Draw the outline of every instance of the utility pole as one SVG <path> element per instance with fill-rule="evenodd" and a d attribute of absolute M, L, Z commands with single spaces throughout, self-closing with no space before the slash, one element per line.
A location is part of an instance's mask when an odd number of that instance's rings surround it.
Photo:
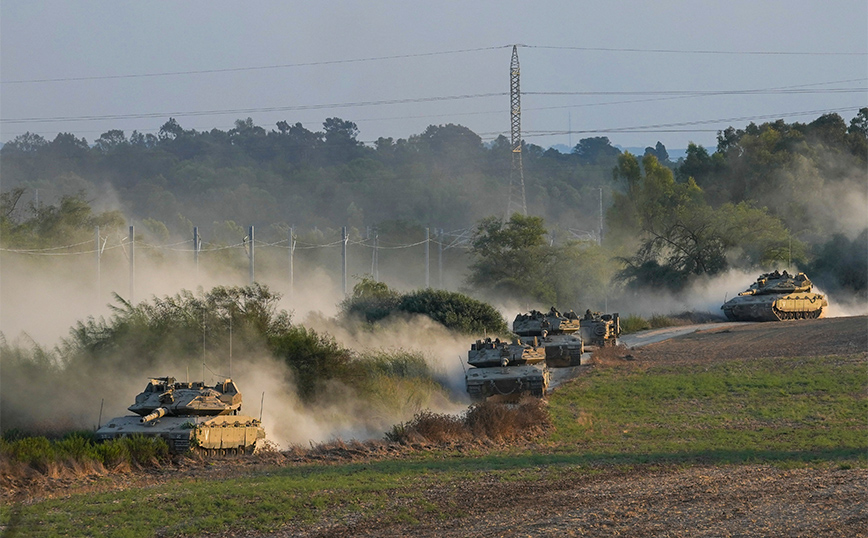
<path fill-rule="evenodd" d="M 348 296 L 347 295 L 347 250 L 348 238 L 347 227 L 343 226 L 341 231 L 342 235 L 341 239 L 342 245 L 342 289 L 344 297 Z"/>
<path fill-rule="evenodd" d="M 294 252 L 296 243 L 294 237 L 294 227 L 290 227 L 289 234 L 289 276 L 290 298 L 294 297 Z"/>
<path fill-rule="evenodd" d="M 199 256 L 200 248 L 201 244 L 199 234 L 198 227 L 193 227 L 193 244 L 194 260 L 196 271 L 197 282 L 198 282 L 199 272 Z"/>
<path fill-rule="evenodd" d="M 249 261 L 249 283 L 252 285 L 255 281 L 255 263 L 254 240 L 254 226 L 251 225 L 249 228 L 248 239 L 249 237 L 249 247 L 248 251 Z"/>
<path fill-rule="evenodd" d="M 129 241 L 130 245 L 129 258 L 129 303 L 134 306 L 135 271 L 135 244 L 134 225 L 129 225 Z"/>
<path fill-rule="evenodd" d="M 379 281 L 378 272 L 378 232 L 376 229 L 374 232 L 374 242 L 372 258 L 372 273 L 374 281 L 377 282 Z"/>
<path fill-rule="evenodd" d="M 443 289 L 443 243 L 444 231 L 441 227 L 438 232 L 438 267 L 439 289 Z"/>
<path fill-rule="evenodd" d="M 603 232 L 603 196 L 602 187 L 599 187 L 599 215 L 600 219 L 599 228 L 598 244 L 602 246 Z"/>
<path fill-rule="evenodd" d="M 511 144 L 512 158 L 510 176 L 509 198 L 505 220 L 509 220 L 513 213 L 519 211 L 525 216 L 527 215 L 522 159 L 522 148 L 520 110 L 520 73 L 519 62 L 516 45 L 514 44 L 510 68 L 510 92 Z"/>
<path fill-rule="evenodd" d="M 425 255 L 425 287 L 426 289 L 430 288 L 430 227 L 426 227 Z"/>
<path fill-rule="evenodd" d="M 101 269 L 100 265 L 101 261 L 100 236 L 99 226 L 95 226 L 95 248 L 96 256 L 95 254 L 96 268 L 96 306 L 99 307 L 101 292 Z"/>

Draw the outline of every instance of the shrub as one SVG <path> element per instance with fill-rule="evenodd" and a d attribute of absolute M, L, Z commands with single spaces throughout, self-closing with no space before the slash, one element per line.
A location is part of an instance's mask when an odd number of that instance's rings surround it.
<path fill-rule="evenodd" d="M 621 318 L 620 322 L 622 334 L 628 334 L 644 330 L 651 329 L 651 325 L 648 321 L 641 317 L 636 315 L 631 315 L 625 318 Z"/>
<path fill-rule="evenodd" d="M 509 334 L 509 330 L 506 322 L 498 311 L 488 304 L 459 293 L 442 290 L 425 289 L 403 296 L 398 307 L 402 312 L 424 314 L 450 329 L 467 334 Z"/>

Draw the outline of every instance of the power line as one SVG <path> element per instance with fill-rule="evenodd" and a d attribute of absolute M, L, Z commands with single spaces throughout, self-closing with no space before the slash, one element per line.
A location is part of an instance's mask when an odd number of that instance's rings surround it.
<path fill-rule="evenodd" d="M 752 116 L 705 120 L 662 124 L 655 124 L 643 126 L 622 127 L 599 129 L 575 130 L 539 131 L 525 131 L 525 137 L 533 138 L 533 137 L 556 136 L 570 134 L 611 133 L 645 133 L 674 132 L 717 132 L 721 129 L 673 129 L 677 127 L 718 123 L 725 123 L 739 121 L 751 121 L 767 119 L 777 119 L 795 116 L 808 116 L 818 114 L 824 114 L 849 110 L 860 109 L 856 106 L 832 109 L 824 109 Z M 496 134 L 498 135 L 503 133 L 483 133 L 479 136 Z"/>
<path fill-rule="evenodd" d="M 0 119 L 1 124 L 22 124 L 143 119 L 174 117 L 194 117 L 239 114 L 248 114 L 363 107 L 430 102 L 442 102 L 507 96 L 505 92 L 486 93 L 459 95 L 341 103 L 234 109 L 220 109 L 196 111 L 181 111 L 123 114 L 16 118 Z M 820 89 L 798 88 L 782 88 L 735 90 L 709 90 L 601 91 L 554 92 L 523 92 L 524 95 L 557 96 L 595 96 L 642 95 L 660 96 L 664 99 L 716 96 L 810 94 L 868 93 L 868 88 L 861 88 L 824 88 Z M 580 104 L 557 107 L 537 108 L 527 110 L 537 110 L 575 106 L 593 106 L 589 104 Z M 618 103 L 598 103 L 593 105 L 621 104 L 625 102 Z"/>
<path fill-rule="evenodd" d="M 740 51 L 708 50 L 673 49 L 616 48 L 600 47 L 544 46 L 540 45 L 517 45 L 521 47 L 538 49 L 561 50 L 571 50 L 589 52 L 619 52 L 642 53 L 683 54 L 733 55 L 767 55 L 778 56 L 782 55 L 789 56 L 868 56 L 868 52 L 830 52 L 808 51 Z"/>
<path fill-rule="evenodd" d="M 45 83 L 119 79 L 161 77 L 223 73 L 283 69 L 302 67 L 331 65 L 357 63 L 447 55 L 494 50 L 507 48 L 511 45 L 496 46 L 433 52 L 337 60 L 332 60 L 271 65 L 198 70 L 175 71 L 152 73 L 92 76 L 36 79 L 24 80 L 0 81 L 3 84 Z"/>
<path fill-rule="evenodd" d="M 335 65 L 417 58 L 469 53 L 505 49 L 513 46 L 531 49 L 552 50 L 564 50 L 588 52 L 646 53 L 663 54 L 740 55 L 801 56 L 867 56 L 867 52 L 777 51 L 745 51 L 633 48 L 531 45 L 520 44 L 516 45 L 499 45 L 464 49 L 371 57 L 290 63 L 259 66 L 248 66 L 194 70 L 170 71 L 147 73 L 131 73 L 125 74 L 10 80 L 0 81 L 0 84 L 28 84 L 148 78 L 243 72 L 300 68 L 305 67 Z"/>
<path fill-rule="evenodd" d="M 0 123 L 10 124 L 81 121 L 98 121 L 122 119 L 138 119 L 172 117 L 183 117 L 272 112 L 278 112 L 374 106 L 428 102 L 448 101 L 483 98 L 508 95 L 504 92 L 489 93 L 402 99 L 325 104 L 237 109 L 223 109 L 199 111 L 181 111 L 109 115 L 63 116 L 44 118 L 34 117 L 28 118 L 0 119 Z"/>

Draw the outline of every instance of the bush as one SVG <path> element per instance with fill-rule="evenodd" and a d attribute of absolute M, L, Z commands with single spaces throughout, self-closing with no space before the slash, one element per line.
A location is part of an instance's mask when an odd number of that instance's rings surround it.
<path fill-rule="evenodd" d="M 168 445 L 165 440 L 160 437 L 150 437 L 142 435 L 135 435 L 119 439 L 126 447 L 126 451 L 129 456 L 129 462 L 141 466 L 148 465 L 160 460 L 169 457 Z"/>
<path fill-rule="evenodd" d="M 398 308 L 402 312 L 426 315 L 450 329 L 466 334 L 509 334 L 508 325 L 499 312 L 490 305 L 459 293 L 442 290 L 425 289 L 403 296 Z"/>
<path fill-rule="evenodd" d="M 475 404 L 462 416 L 434 413 L 428 410 L 416 414 L 413 420 L 396 425 L 385 435 L 386 440 L 405 444 L 414 442 L 447 443 L 471 439 L 479 441 L 488 440 L 500 442 L 528 438 L 544 433 L 551 427 L 551 420 L 544 400 L 530 397 L 524 399 L 517 405 L 508 405 L 487 401 Z"/>
<path fill-rule="evenodd" d="M 526 398 L 518 406 L 508 406 L 486 401 L 471 406 L 465 420 L 466 425 L 475 438 L 486 438 L 496 441 L 506 441 L 529 437 L 543 432 L 550 428 L 551 421 L 543 400 L 536 398 Z"/>
<path fill-rule="evenodd" d="M 621 318 L 620 323 L 622 334 L 629 334 L 643 330 L 647 330 L 651 329 L 651 324 L 645 319 L 639 316 L 631 315 L 625 318 Z"/>
<path fill-rule="evenodd" d="M 488 304 L 459 293 L 442 290 L 427 289 L 401 295 L 388 288 L 386 284 L 365 277 L 353 287 L 353 295 L 340 304 L 345 315 L 359 317 L 370 323 L 376 322 L 396 313 L 417 314 L 425 315 L 450 329 L 467 334 L 508 334 L 509 330 L 506 322 L 498 311 Z"/>

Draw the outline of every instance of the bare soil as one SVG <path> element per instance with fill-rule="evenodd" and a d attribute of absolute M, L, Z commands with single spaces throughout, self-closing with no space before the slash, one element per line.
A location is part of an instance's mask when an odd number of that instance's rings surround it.
<path fill-rule="evenodd" d="M 318 523 L 300 526 L 291 525 L 278 532 L 243 536 L 303 537 L 384 536 L 454 537 L 591 536 L 791 536 L 868 537 L 868 470 L 825 465 L 808 468 L 784 469 L 768 465 L 641 465 L 626 467 L 601 465 L 596 473 L 508 482 L 486 477 L 444 490 L 433 489 L 424 492 L 425 499 L 457 517 L 448 520 L 433 516 L 411 524 L 380 522 L 366 518 L 358 524 L 336 523 L 327 516 Z M 679 364 L 768 357 L 860 355 L 868 359 L 868 316 L 771 323 L 724 323 L 642 347 L 622 349 L 599 358 L 597 367 L 613 364 Z M 25 502 L 83 492 L 147 486 L 183 474 L 205 480 L 244 475 L 266 467 L 315 461 L 336 463 L 369 459 L 400 458 L 425 446 L 399 446 L 382 443 L 339 443 L 316 450 L 265 454 L 218 462 L 176 461 L 171 468 L 84 477 L 5 477 L 3 491 L 6 502 L 12 499 Z"/>

